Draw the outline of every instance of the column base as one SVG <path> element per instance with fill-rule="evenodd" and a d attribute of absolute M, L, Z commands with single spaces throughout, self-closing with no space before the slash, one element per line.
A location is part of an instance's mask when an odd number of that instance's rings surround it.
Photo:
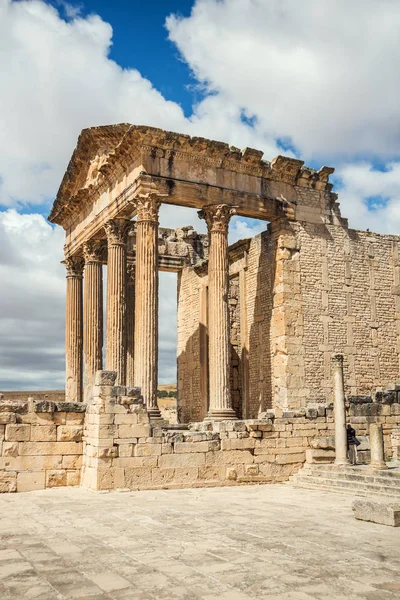
<path fill-rule="evenodd" d="M 388 468 L 385 462 L 377 462 L 375 463 L 371 462 L 369 466 L 370 466 L 371 469 L 376 470 L 388 470 Z"/>
<path fill-rule="evenodd" d="M 337 459 L 336 461 L 335 459 L 334 465 L 338 467 L 343 466 L 349 466 L 350 464 L 349 460 L 347 459 Z"/>
<path fill-rule="evenodd" d="M 208 412 L 208 413 L 204 420 L 205 421 L 212 421 L 233 420 L 237 420 L 236 412 L 232 409 L 213 409 Z"/>
<path fill-rule="evenodd" d="M 151 421 L 163 421 L 160 410 L 158 407 L 150 407 L 152 408 L 147 408 L 147 411 L 149 415 Z"/>

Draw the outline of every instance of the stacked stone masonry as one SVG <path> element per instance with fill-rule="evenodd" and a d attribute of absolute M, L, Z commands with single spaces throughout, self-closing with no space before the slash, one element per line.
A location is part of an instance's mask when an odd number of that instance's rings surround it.
<path fill-rule="evenodd" d="M 81 403 L 54 402 L 45 400 L 39 401 L 31 399 L 27 401 L 5 400 L 0 401 L 0 492 L 30 491 L 50 487 L 79 485 L 82 461 L 82 439 L 86 405 Z"/>
<path fill-rule="evenodd" d="M 258 483 L 283 482 L 299 470 L 306 460 L 307 454 L 313 447 L 322 447 L 324 441 L 334 435 L 333 405 L 316 405 L 296 411 L 271 410 L 262 414 L 259 419 L 192 423 L 188 430 L 172 430 L 153 422 L 136 387 L 115 386 L 116 373 L 98 371 L 91 404 L 71 404 L 63 402 L 4 400 L 0 402 L 0 492 L 26 491 L 66 485 L 81 485 L 94 490 L 123 489 L 140 489 L 213 486 Z M 355 428 L 358 436 L 368 436 L 370 422 L 382 424 L 386 458 L 391 458 L 397 447 L 396 442 L 392 445 L 400 426 L 400 404 L 396 395 L 378 402 L 353 402 L 347 405 L 347 419 Z M 333 462 L 334 452 L 328 450 L 328 461 Z"/>

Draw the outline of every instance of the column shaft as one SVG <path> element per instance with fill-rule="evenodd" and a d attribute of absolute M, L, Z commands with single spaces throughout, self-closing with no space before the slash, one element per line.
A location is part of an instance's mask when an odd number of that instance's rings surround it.
<path fill-rule="evenodd" d="M 335 452 L 336 456 L 335 460 L 335 464 L 340 465 L 346 465 L 350 463 L 347 457 L 347 436 L 346 425 L 345 402 L 344 388 L 343 365 L 343 356 L 338 354 L 332 357 L 333 375 L 333 388 L 334 408 L 335 430 Z"/>
<path fill-rule="evenodd" d="M 107 234 L 108 248 L 107 271 L 107 296 L 106 319 L 106 369 L 117 372 L 116 385 L 125 385 L 126 373 L 126 336 L 125 325 L 126 303 L 126 242 L 128 230 L 131 224 L 129 220 L 116 218 L 106 223 L 105 228 Z"/>
<path fill-rule="evenodd" d="M 157 196 L 151 196 L 137 199 L 138 215 L 136 229 L 136 267 L 135 290 L 135 362 L 134 373 L 135 385 L 141 388 L 141 393 L 152 418 L 157 418 L 161 417 L 157 402 L 158 360 L 158 213 L 160 202 Z"/>
<path fill-rule="evenodd" d="M 84 245 L 85 269 L 84 292 L 84 396 L 86 401 L 89 401 L 91 396 L 91 388 L 94 383 L 94 377 L 97 370 L 102 370 L 103 328 L 103 289 L 102 266 L 103 245 L 102 241 L 97 240 L 93 240 Z"/>
<path fill-rule="evenodd" d="M 83 310 L 82 289 L 83 269 L 84 263 L 82 257 L 71 257 L 64 260 L 67 270 L 66 297 L 66 401 L 71 402 L 78 402 L 82 401 L 82 377 L 83 325 L 82 314 Z"/>
<path fill-rule="evenodd" d="M 126 348 L 127 352 L 126 359 L 126 386 L 134 386 L 134 348 L 135 326 L 135 265 L 131 263 L 127 267 L 127 284 L 126 307 Z"/>
<path fill-rule="evenodd" d="M 231 401 L 230 378 L 230 334 L 228 296 L 229 275 L 228 252 L 228 226 L 231 215 L 235 213 L 235 209 L 227 205 L 211 205 L 203 208 L 198 215 L 206 220 L 210 238 L 209 259 L 208 263 L 209 307 L 208 325 L 209 329 L 209 407 L 208 418 L 217 419 L 232 419 L 236 418 Z"/>
<path fill-rule="evenodd" d="M 387 468 L 386 461 L 385 463 L 384 449 L 383 428 L 381 424 L 371 423 L 369 428 L 370 438 L 370 445 L 371 459 L 370 466 L 375 469 L 382 470 L 386 470 Z"/>

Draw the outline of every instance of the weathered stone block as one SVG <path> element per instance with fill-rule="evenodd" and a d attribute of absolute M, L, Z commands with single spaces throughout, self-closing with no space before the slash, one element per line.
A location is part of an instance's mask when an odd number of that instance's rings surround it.
<path fill-rule="evenodd" d="M 114 418 L 114 423 L 118 425 L 125 425 L 138 424 L 138 415 L 135 413 L 128 413 L 126 414 L 116 414 Z"/>
<path fill-rule="evenodd" d="M 184 453 L 188 453 L 207 452 L 209 449 L 209 442 L 205 441 L 199 442 L 176 442 L 174 446 L 174 452 L 178 454 Z"/>
<path fill-rule="evenodd" d="M 123 439 L 124 438 L 148 438 L 151 434 L 151 425 L 119 425 L 118 428 L 118 434 L 116 437 Z"/>
<path fill-rule="evenodd" d="M 118 445 L 118 456 L 121 458 L 125 458 L 132 457 L 133 455 L 133 444 L 122 444 Z"/>
<path fill-rule="evenodd" d="M 137 444 L 134 449 L 134 455 L 139 457 L 144 456 L 157 456 L 161 455 L 161 444 L 159 443 L 156 443 L 152 444 Z"/>
<path fill-rule="evenodd" d="M 304 463 L 305 459 L 305 452 L 301 452 L 303 453 L 288 454 L 278 455 L 276 458 L 276 463 L 279 464 Z"/>
<path fill-rule="evenodd" d="M 141 467 L 131 468 L 127 467 L 125 470 L 125 486 L 131 489 L 134 489 L 139 487 L 150 486 L 152 485 L 152 470 L 146 467 Z"/>
<path fill-rule="evenodd" d="M 255 438 L 250 438 L 236 439 L 229 439 L 221 440 L 221 450 L 234 450 L 253 449 L 256 444 Z"/>
<path fill-rule="evenodd" d="M 3 444 L 2 451 L 2 455 L 6 457 L 17 457 L 18 455 L 18 443 L 16 442 L 4 442 Z"/>
<path fill-rule="evenodd" d="M 58 487 L 67 485 L 67 472 L 64 470 L 55 470 L 53 471 L 46 471 L 46 487 Z"/>
<path fill-rule="evenodd" d="M 98 386 L 114 386 L 117 375 L 118 374 L 114 371 L 108 371 L 102 370 L 104 371 L 97 371 L 95 377 L 95 385 Z"/>
<path fill-rule="evenodd" d="M 31 491 L 36 490 L 45 489 L 45 471 L 24 471 L 17 474 L 17 492 Z"/>
<path fill-rule="evenodd" d="M 175 468 L 174 479 L 174 483 L 179 484 L 186 484 L 194 482 L 198 479 L 198 467 L 179 467 Z"/>
<path fill-rule="evenodd" d="M 200 466 L 205 464 L 205 453 L 191 453 L 189 454 L 171 454 L 161 455 L 158 459 L 158 464 L 160 468 L 175 468 L 196 466 Z"/>
<path fill-rule="evenodd" d="M 56 441 L 57 438 L 56 427 L 55 425 L 31 425 L 31 434 L 30 441 Z"/>
<path fill-rule="evenodd" d="M 80 473 L 79 469 L 74 471 L 67 471 L 67 486 L 79 486 L 80 482 Z"/>
<path fill-rule="evenodd" d="M 198 477 L 203 480 L 210 481 L 223 481 L 225 477 L 225 466 L 213 466 L 200 466 L 198 470 Z"/>
<path fill-rule="evenodd" d="M 11 424 L 16 423 L 16 415 L 15 413 L 11 413 L 4 412 L 0 413 L 0 424 Z"/>
<path fill-rule="evenodd" d="M 356 518 L 357 519 L 395 527 L 400 526 L 400 503 L 376 500 L 356 499 L 352 505 L 352 509 Z"/>
<path fill-rule="evenodd" d="M 73 425 L 66 425 L 57 427 L 57 441 L 63 442 L 76 441 L 78 442 L 82 440 L 83 428 L 79 425 L 71 426 Z"/>
<path fill-rule="evenodd" d="M 326 450 L 322 449 L 318 449 L 312 448 L 314 449 L 306 449 L 306 462 L 311 464 L 318 463 L 330 463 L 334 462 L 335 458 L 335 451 L 326 449 Z"/>
<path fill-rule="evenodd" d="M 0 493 L 11 493 L 17 491 L 17 473 L 5 472 L 0 472 Z"/>
<path fill-rule="evenodd" d="M 34 456 L 18 456 L 17 457 L 8 459 L 9 464 L 6 468 L 7 470 L 20 471 L 42 471 L 62 468 L 62 455 L 56 455 Z"/>
<path fill-rule="evenodd" d="M 82 443 L 78 442 L 21 442 L 19 446 L 19 454 L 22 456 L 31 456 L 54 455 L 82 454 Z"/>
<path fill-rule="evenodd" d="M 238 476 L 236 469 L 230 467 L 226 469 L 226 479 L 230 481 L 236 481 Z"/>
<path fill-rule="evenodd" d="M 6 426 L 5 435 L 5 441 L 29 441 L 30 439 L 31 426 L 26 424 L 10 424 Z"/>
<path fill-rule="evenodd" d="M 174 479 L 175 473 L 175 469 L 171 468 L 153 468 L 152 471 L 152 485 L 158 486 L 162 486 L 172 482 Z"/>
<path fill-rule="evenodd" d="M 62 457 L 62 468 L 67 469 L 79 470 L 82 466 L 82 455 L 68 455 Z"/>
<path fill-rule="evenodd" d="M 208 453 L 206 455 L 206 465 L 221 465 L 250 463 L 254 462 L 254 458 L 252 454 L 249 450 L 239 450 L 233 451 L 220 451 Z"/>

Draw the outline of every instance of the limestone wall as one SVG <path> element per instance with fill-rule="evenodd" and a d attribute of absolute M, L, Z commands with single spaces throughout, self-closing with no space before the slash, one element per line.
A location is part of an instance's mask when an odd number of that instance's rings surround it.
<path fill-rule="evenodd" d="M 277 406 L 284 410 L 297 410 L 311 403 L 323 403 L 332 401 L 331 357 L 334 352 L 344 354 L 346 394 L 350 396 L 365 395 L 396 380 L 399 374 L 400 354 L 400 294 L 399 237 L 349 230 L 340 221 L 336 225 L 293 222 L 289 224 L 277 223 L 269 226 L 268 230 L 252 239 L 244 256 L 235 254 L 230 263 L 230 304 L 232 357 L 231 382 L 233 401 L 239 417 L 257 418 L 258 413 Z M 180 278 L 178 317 L 178 354 L 179 392 L 183 422 L 202 420 L 206 411 L 207 381 L 206 350 L 207 338 L 206 323 L 207 305 L 206 270 L 184 269 Z M 247 338 L 247 388 L 244 381 L 246 374 L 243 363 L 245 338 Z"/>
<path fill-rule="evenodd" d="M 0 492 L 30 491 L 50 487 L 79 485 L 82 459 L 82 434 L 86 405 L 62 402 L 34 401 L 4 401 L 0 401 Z"/>
<path fill-rule="evenodd" d="M 114 374 L 100 371 L 97 375 L 97 385 L 94 390 L 94 403 L 88 407 L 84 438 L 84 452 L 82 484 L 91 489 L 139 489 L 235 485 L 247 483 L 264 483 L 285 481 L 300 468 L 306 458 L 306 451 L 316 438 L 334 435 L 334 424 L 332 406 L 318 405 L 297 411 L 277 411 L 264 413 L 263 419 L 196 423 L 186 431 L 169 431 L 150 423 L 147 413 L 135 388 L 113 387 Z M 367 432 L 369 422 L 379 422 L 383 424 L 385 442 L 388 458 L 392 453 L 390 439 L 393 428 L 400 423 L 400 405 L 397 401 L 391 404 L 383 404 L 371 409 L 373 403 L 349 406 L 349 417 L 359 434 Z"/>
<path fill-rule="evenodd" d="M 206 416 L 208 400 L 207 377 L 207 334 L 206 330 L 207 318 L 207 289 L 201 276 L 192 267 L 186 267 L 178 275 L 178 303 L 177 326 L 177 364 L 178 380 L 177 384 L 178 406 L 178 413 L 180 422 L 199 421 Z"/>
<path fill-rule="evenodd" d="M 304 325 L 302 343 L 304 347 L 304 378 L 301 383 L 306 401 L 326 401 L 331 399 L 330 356 L 337 352 L 344 355 L 346 393 L 354 396 L 367 394 L 396 380 L 399 374 L 399 292 L 399 260 L 398 255 L 399 237 L 352 230 L 340 226 L 303 224 L 293 224 L 299 247 L 301 286 L 301 307 Z M 298 395 L 292 394 L 293 404 L 298 405 L 302 402 Z"/>
<path fill-rule="evenodd" d="M 147 489 L 236 485 L 250 483 L 267 483 L 285 481 L 300 468 L 306 459 L 306 453 L 318 438 L 330 437 L 335 434 L 332 406 L 319 404 L 295 411 L 270 411 L 263 413 L 262 418 L 232 421 L 194 423 L 186 430 L 168 430 L 150 422 L 148 413 L 144 406 L 138 389 L 114 385 L 116 374 L 111 372 L 97 372 L 92 403 L 88 405 L 45 402 L 0 402 L 0 492 L 27 491 L 57 486 L 80 485 L 95 490 L 120 489 Z M 384 393 L 380 402 L 349 403 L 347 419 L 355 428 L 358 435 L 368 435 L 369 423 L 381 423 L 383 427 L 386 458 L 392 457 L 400 422 L 399 392 Z M 324 452 L 324 459 L 333 460 L 334 454 Z"/>

